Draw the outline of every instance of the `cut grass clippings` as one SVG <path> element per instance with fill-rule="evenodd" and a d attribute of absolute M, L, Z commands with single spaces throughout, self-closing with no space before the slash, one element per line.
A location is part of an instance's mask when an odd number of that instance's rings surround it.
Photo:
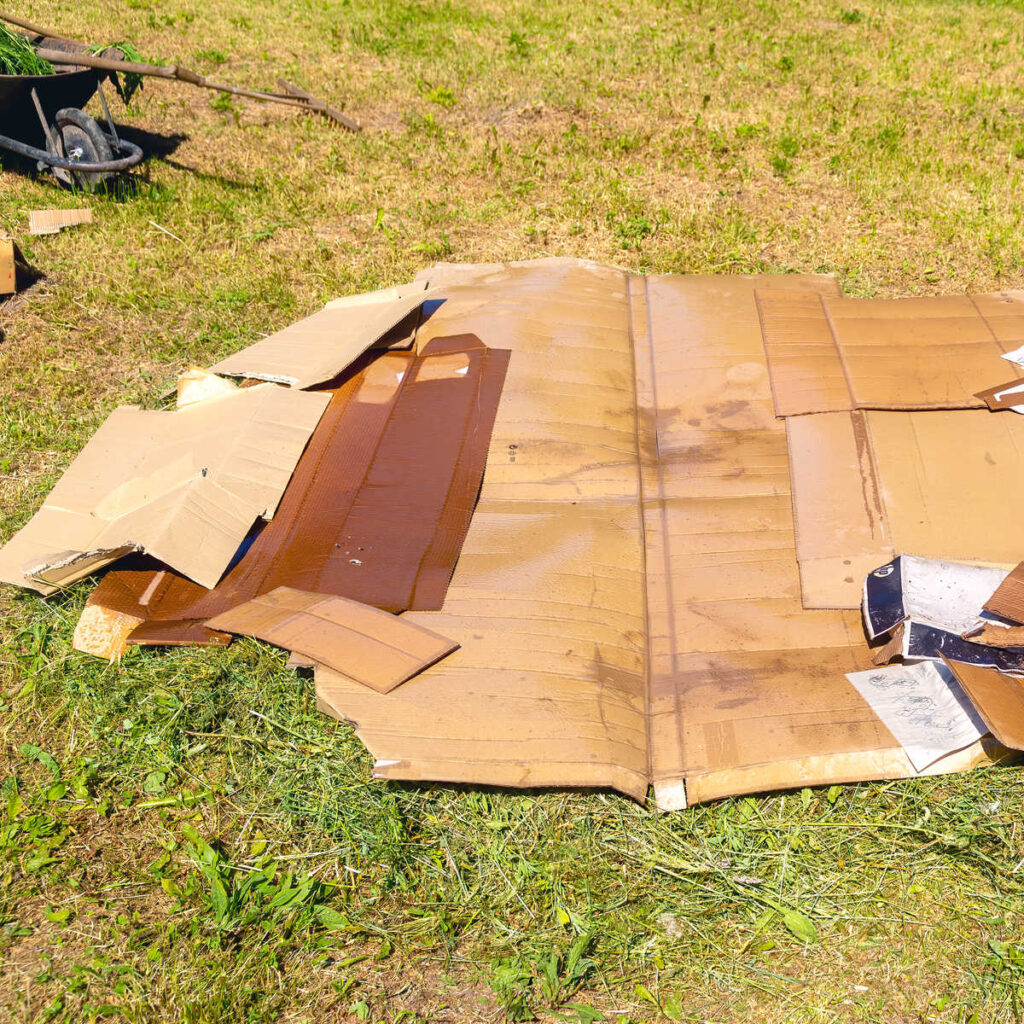
<path fill-rule="evenodd" d="M 133 0 L 119 7 L 36 0 L 18 13 L 86 42 L 130 38 L 143 52 L 257 89 L 284 77 L 338 104 L 367 126 L 358 136 L 293 112 L 154 80 L 116 117 L 151 155 L 144 167 L 109 196 L 62 194 L 44 179 L 0 169 L 0 222 L 46 277 L 0 310 L 0 538 L 24 522 L 104 417 L 119 403 L 161 407 L 182 368 L 208 364 L 344 294 L 405 281 L 430 263 L 576 255 L 653 273 L 836 273 L 847 294 L 888 296 L 1018 288 L 1024 259 L 1023 11 L 1011 4 L 904 2 L 885 6 L 822 2 L 451 4 L 437 0 L 288 4 Z M 1020 1020 L 1023 970 L 1021 769 L 1003 766 L 945 778 L 864 784 L 729 800 L 663 816 L 611 794 L 370 783 L 371 759 L 351 729 L 317 712 L 310 681 L 285 668 L 283 653 L 249 640 L 225 650 L 137 651 L 109 666 L 71 650 L 71 633 L 90 584 L 52 600 L 0 587 L 0 1021 L 172 1021 L 199 1022 L 592 1020 L 995 1024 Z M 87 204 L 96 222 L 70 234 L 24 238 L 26 210 Z"/>

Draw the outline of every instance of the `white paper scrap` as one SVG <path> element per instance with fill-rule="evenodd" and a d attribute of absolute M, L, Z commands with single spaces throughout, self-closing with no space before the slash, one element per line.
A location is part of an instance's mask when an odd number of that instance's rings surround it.
<path fill-rule="evenodd" d="M 1024 367 L 1024 346 L 1009 352 L 1002 354 L 1002 358 Z"/>
<path fill-rule="evenodd" d="M 868 671 L 846 674 L 848 679 L 902 745 L 915 769 L 922 771 L 941 757 L 967 747 L 989 731 L 982 721 L 950 671 L 944 664 L 929 661 L 913 664 L 896 664 Z"/>

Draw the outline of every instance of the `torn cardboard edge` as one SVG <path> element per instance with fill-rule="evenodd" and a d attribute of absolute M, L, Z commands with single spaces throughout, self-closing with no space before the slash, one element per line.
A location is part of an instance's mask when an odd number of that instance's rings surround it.
<path fill-rule="evenodd" d="M 205 402 L 169 413 L 122 406 L 110 415 L 61 477 L 35 516 L 0 549 L 0 580 L 49 594 L 130 553 L 144 550 L 207 588 L 217 584 L 258 518 L 272 517 L 306 443 L 330 401 L 328 394 L 292 391 L 264 383 L 216 402 Z"/>
<path fill-rule="evenodd" d="M 261 639 L 322 665 L 382 693 L 387 693 L 459 648 L 459 644 L 410 621 L 361 603 L 344 598 L 280 587 L 206 621 L 207 628 Z"/>
<path fill-rule="evenodd" d="M 946 664 L 995 738 L 1006 747 L 1018 751 L 1024 750 L 1024 680 L 1002 673 L 996 668 L 960 662 L 952 659 L 944 659 Z"/>
<path fill-rule="evenodd" d="M 29 234 L 34 235 L 55 234 L 66 228 L 93 223 L 93 213 L 91 209 L 85 208 L 76 209 L 56 209 L 34 210 L 29 211 Z"/>
<path fill-rule="evenodd" d="M 415 282 L 395 288 L 397 297 L 364 301 L 358 296 L 337 300 L 318 312 L 281 330 L 211 366 L 211 372 L 233 377 L 247 377 L 280 383 L 296 389 L 305 389 L 334 380 L 358 358 L 421 307 L 431 295 L 424 282 Z"/>

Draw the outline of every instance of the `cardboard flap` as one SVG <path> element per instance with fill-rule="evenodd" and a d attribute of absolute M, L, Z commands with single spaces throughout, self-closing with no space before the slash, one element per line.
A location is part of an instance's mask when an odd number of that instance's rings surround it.
<path fill-rule="evenodd" d="M 329 400 L 327 395 L 292 391 L 268 385 L 239 391 L 221 401 L 201 403 L 176 412 L 152 412 L 124 406 L 111 414 L 54 487 L 38 513 L 0 551 L 0 579 L 48 594 L 133 550 L 149 551 L 203 586 L 214 586 L 258 517 L 272 515 L 301 453 Z"/>
<path fill-rule="evenodd" d="M 343 598 L 281 587 L 207 621 L 206 628 L 257 637 L 297 653 L 382 693 L 388 692 L 457 649 L 458 644 L 409 621 L 360 603 Z"/>
<path fill-rule="evenodd" d="M 946 663 L 995 737 L 1008 748 L 1024 751 L 1024 680 L 1007 675 L 994 668 L 978 666 L 951 660 Z"/>
<path fill-rule="evenodd" d="M 211 368 L 213 372 L 229 376 L 254 378 L 286 384 L 294 388 L 307 388 L 333 380 L 356 359 L 422 304 L 432 294 L 416 283 L 400 289 L 401 297 L 372 301 L 354 301 L 334 304 L 224 359 Z"/>

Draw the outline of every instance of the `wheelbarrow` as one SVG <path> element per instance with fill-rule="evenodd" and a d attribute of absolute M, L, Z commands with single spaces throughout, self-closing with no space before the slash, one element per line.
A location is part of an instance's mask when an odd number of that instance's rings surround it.
<path fill-rule="evenodd" d="M 63 63 L 50 75 L 0 75 L 0 147 L 34 162 L 39 171 L 50 169 L 63 185 L 89 191 L 103 187 L 119 173 L 139 163 L 144 153 L 138 146 L 118 137 L 102 89 L 101 80 L 107 73 L 92 67 Z M 109 131 L 80 109 L 98 92 Z M 74 55 L 79 49 L 61 38 L 37 37 L 33 43 Z M 82 47 L 83 58 L 89 58 Z"/>

